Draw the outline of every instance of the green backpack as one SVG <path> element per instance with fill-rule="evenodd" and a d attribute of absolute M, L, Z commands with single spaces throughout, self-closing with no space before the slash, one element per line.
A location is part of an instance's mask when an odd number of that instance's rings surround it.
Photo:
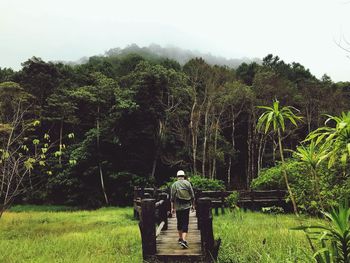
<path fill-rule="evenodd" d="M 191 195 L 188 190 L 187 188 L 182 188 L 178 186 L 176 189 L 176 197 L 182 201 L 190 201 L 191 199 Z"/>

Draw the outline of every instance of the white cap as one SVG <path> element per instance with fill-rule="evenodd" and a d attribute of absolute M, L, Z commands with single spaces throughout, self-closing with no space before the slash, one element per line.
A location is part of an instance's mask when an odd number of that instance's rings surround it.
<path fill-rule="evenodd" d="M 185 176 L 185 174 L 183 170 L 179 170 L 177 173 L 177 177 L 181 177 Z"/>

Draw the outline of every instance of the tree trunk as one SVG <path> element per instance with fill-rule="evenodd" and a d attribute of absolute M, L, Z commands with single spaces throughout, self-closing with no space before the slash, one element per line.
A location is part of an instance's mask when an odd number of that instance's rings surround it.
<path fill-rule="evenodd" d="M 214 146 L 214 154 L 213 161 L 212 174 L 212 178 L 215 178 L 216 176 L 216 157 L 217 145 L 218 135 L 219 119 L 218 119 L 215 125 L 215 129 Z"/>
<path fill-rule="evenodd" d="M 216 158 L 217 144 L 219 131 L 220 123 L 221 116 L 223 112 L 223 110 L 221 110 L 217 119 L 216 118 L 215 127 L 214 145 L 214 153 L 213 162 L 212 173 L 212 177 L 213 179 L 216 178 Z"/>
<path fill-rule="evenodd" d="M 96 121 L 97 137 L 97 142 L 98 158 L 98 162 L 99 170 L 101 185 L 103 193 L 105 199 L 106 205 L 109 205 L 109 201 L 105 190 L 104 179 L 102 167 L 101 161 L 100 144 L 100 125 L 99 121 L 100 113 L 100 106 L 98 106 L 97 109 L 97 113 L 98 113 Z"/>
<path fill-rule="evenodd" d="M 234 136 L 235 130 L 235 120 L 236 118 L 233 107 L 231 105 L 231 111 L 232 121 L 231 126 L 232 124 L 231 137 L 232 149 L 231 153 L 229 157 L 229 164 L 227 174 L 227 183 L 229 187 L 231 183 L 231 176 L 232 156 L 235 151 L 235 140 Z"/>
<path fill-rule="evenodd" d="M 257 174 L 256 170 L 257 166 L 257 156 L 256 152 L 257 148 L 257 144 L 256 125 L 256 119 L 255 112 L 253 109 L 252 113 L 253 121 L 252 119 L 251 136 L 251 149 L 252 147 L 251 156 L 251 175 L 249 184 L 251 183 L 254 178 L 256 178 Z M 250 185 L 249 186 L 250 188 Z"/>
<path fill-rule="evenodd" d="M 151 176 L 152 180 L 155 180 L 155 173 L 157 165 L 158 157 L 158 150 L 157 150 L 153 161 L 152 168 Z"/>
<path fill-rule="evenodd" d="M 62 145 L 63 129 L 63 119 L 62 117 L 60 124 L 60 128 L 59 143 L 59 149 L 60 153 L 59 158 L 59 165 L 61 165 L 62 161 L 62 155 L 61 157 L 62 151 Z"/>
<path fill-rule="evenodd" d="M 276 163 L 276 155 L 277 145 L 278 145 L 275 141 L 274 135 L 272 135 L 272 157 L 273 165 L 277 164 Z"/>
<path fill-rule="evenodd" d="M 210 101 L 208 101 L 205 113 L 204 126 L 204 138 L 203 142 L 202 161 L 202 176 L 205 177 L 206 177 L 206 173 L 205 169 L 206 163 L 206 153 L 207 149 L 208 131 L 208 118 L 210 106 Z"/>
<path fill-rule="evenodd" d="M 261 136 L 259 142 L 258 154 L 257 163 L 257 172 L 258 176 L 262 167 L 262 162 L 264 154 L 265 149 L 266 139 L 264 134 L 261 134 Z"/>
<path fill-rule="evenodd" d="M 247 147 L 248 150 L 247 155 L 248 153 L 247 163 L 246 188 L 249 189 L 250 189 L 250 179 L 252 172 L 251 168 L 252 158 L 252 140 L 251 135 L 252 137 L 251 131 L 252 127 L 251 122 L 251 116 L 249 116 L 248 124 Z"/>
<path fill-rule="evenodd" d="M 193 173 L 196 174 L 197 174 L 196 164 L 197 154 L 197 121 L 195 118 L 195 112 L 197 104 L 197 100 L 196 95 L 193 96 L 195 96 L 193 105 L 192 106 L 190 120 L 190 126 L 192 138 L 192 150 L 193 168 Z M 198 116 L 197 117 L 198 119 Z"/>
<path fill-rule="evenodd" d="M 231 170 L 232 162 L 232 158 L 233 157 L 229 156 L 229 162 L 227 172 L 227 184 L 229 188 L 231 185 Z"/>
<path fill-rule="evenodd" d="M 299 216 L 297 207 L 294 196 L 290 187 L 287 174 L 285 167 L 285 163 L 283 154 L 283 150 L 282 146 L 280 129 L 278 127 L 277 131 L 278 133 L 278 137 L 279 149 L 280 155 L 283 167 L 282 172 L 283 173 L 285 182 L 291 199 L 293 207 L 294 212 L 296 216 Z"/>

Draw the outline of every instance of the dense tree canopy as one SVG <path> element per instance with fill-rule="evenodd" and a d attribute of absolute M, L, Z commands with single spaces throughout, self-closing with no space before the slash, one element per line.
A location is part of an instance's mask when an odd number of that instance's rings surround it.
<path fill-rule="evenodd" d="M 16 72 L 6 68 L 0 69 L 0 123 L 4 124 L 13 113 L 11 106 L 11 96 L 22 98 L 33 107 L 32 116 L 43 122 L 37 133 L 50 132 L 52 139 L 65 149 L 57 162 L 52 158 L 46 161 L 52 164 L 52 175 L 43 175 L 41 187 L 27 192 L 21 196 L 21 200 L 94 206 L 106 204 L 125 204 L 130 196 L 131 188 L 134 184 L 144 185 L 149 184 L 161 185 L 172 177 L 177 169 L 184 169 L 190 173 L 210 178 L 223 180 L 229 189 L 249 188 L 252 180 L 257 177 L 261 169 L 271 166 L 280 160 L 279 143 L 285 148 L 294 149 L 309 133 L 322 125 L 326 118 L 324 114 L 337 115 L 349 108 L 349 97 L 350 83 L 334 83 L 327 75 L 319 80 L 307 69 L 298 63 L 287 64 L 277 56 L 267 55 L 261 63 L 243 63 L 236 69 L 209 64 L 201 58 L 192 59 L 182 66 L 174 60 L 158 57 L 154 58 L 137 54 L 118 55 L 111 52 L 110 56 L 92 56 L 86 63 L 79 65 L 46 62 L 34 57 L 23 63 L 22 69 Z M 262 132 L 255 128 L 258 118 L 262 111 L 257 105 L 271 105 L 276 98 L 284 106 L 291 106 L 299 109 L 304 119 L 297 127 L 286 124 L 283 135 L 278 138 L 273 131 Z M 67 144 L 65 137 L 74 132 L 74 140 Z M 284 153 L 287 158 L 292 153 Z"/>

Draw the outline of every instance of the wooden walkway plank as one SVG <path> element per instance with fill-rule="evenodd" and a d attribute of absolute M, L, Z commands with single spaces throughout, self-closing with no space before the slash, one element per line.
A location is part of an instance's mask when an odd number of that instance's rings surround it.
<path fill-rule="evenodd" d="M 184 260 L 183 262 L 187 261 L 192 262 L 203 262 L 203 255 L 201 243 L 201 237 L 200 232 L 197 228 L 197 218 L 195 212 L 190 212 L 189 231 L 186 238 L 190 247 L 187 249 L 182 248 L 178 242 L 177 219 L 174 217 L 168 219 L 168 229 L 161 232 L 156 241 L 156 245 L 157 249 L 156 254 L 157 259 L 161 260 L 167 258 L 166 262 L 178 262 Z"/>

